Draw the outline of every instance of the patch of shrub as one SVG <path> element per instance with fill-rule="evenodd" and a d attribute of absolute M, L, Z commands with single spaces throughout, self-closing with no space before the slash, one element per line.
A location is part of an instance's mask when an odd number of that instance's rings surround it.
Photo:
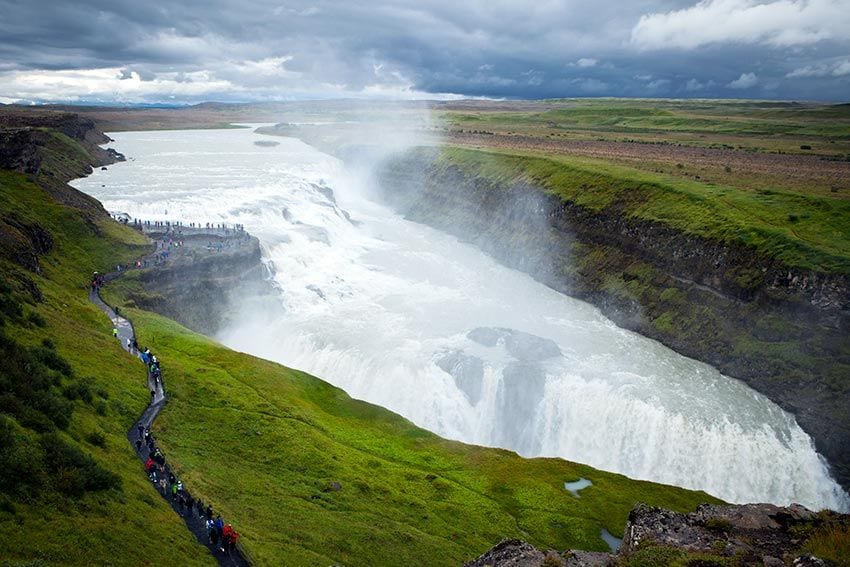
<path fill-rule="evenodd" d="M 31 499 L 40 488 L 47 484 L 47 476 L 43 463 L 43 454 L 37 443 L 33 441 L 33 436 L 26 435 L 16 427 L 11 419 L 0 416 L 0 490 L 14 498 L 25 501 Z"/>
<path fill-rule="evenodd" d="M 109 398 L 109 392 L 102 387 L 99 386 L 95 388 L 95 394 L 99 397 L 105 400 Z M 85 382 L 92 383 L 96 381 L 94 377 L 87 377 Z"/>
<path fill-rule="evenodd" d="M 120 479 L 114 474 L 99 465 L 96 461 L 76 447 L 66 442 L 57 433 L 48 433 L 41 436 L 40 443 L 45 455 L 45 467 L 52 477 L 53 487 L 58 491 L 71 496 L 80 496 L 84 492 L 106 490 L 120 487 Z"/>
<path fill-rule="evenodd" d="M 27 314 L 26 319 L 35 326 L 43 328 L 46 327 L 46 321 L 38 312 L 32 311 Z"/>
<path fill-rule="evenodd" d="M 815 530 L 805 545 L 805 550 L 833 565 L 850 565 L 850 523 L 845 522 L 829 522 Z"/>
<path fill-rule="evenodd" d="M 70 377 L 73 375 L 73 370 L 69 364 L 52 348 L 42 345 L 32 349 L 32 357 L 45 366 L 60 373 L 65 376 Z"/>
<path fill-rule="evenodd" d="M 43 341 L 41 345 L 33 348 L 26 348 L 4 332 L 0 332 L 0 358 L 3 362 L 3 372 L 0 372 L 0 410 L 18 419 L 22 425 L 44 432 L 56 427 L 63 429 L 68 426 L 73 408 L 73 404 L 63 396 L 60 388 L 64 377 L 72 376 L 73 372 L 69 364 L 56 352 L 53 344 L 48 340 Z"/>
<path fill-rule="evenodd" d="M 18 320 L 22 317 L 23 311 L 22 304 L 12 296 L 12 287 L 4 280 L 0 280 L 0 325 L 4 324 L 6 319 L 13 320 Z"/>
<path fill-rule="evenodd" d="M 725 519 L 719 518 L 710 518 L 705 521 L 705 527 L 710 530 L 715 532 L 722 533 L 728 533 L 732 530 L 732 526 L 731 522 Z"/>
<path fill-rule="evenodd" d="M 4 512 L 14 516 L 17 512 L 16 506 L 12 501 L 5 497 L 0 498 L 0 512 Z"/>
<path fill-rule="evenodd" d="M 94 398 L 88 383 L 81 381 L 75 381 L 65 385 L 62 389 L 62 392 L 65 397 L 70 400 L 81 400 L 89 404 L 91 404 Z"/>
<path fill-rule="evenodd" d="M 103 448 L 107 447 L 106 446 L 106 439 L 103 433 L 98 431 L 90 432 L 86 437 L 86 441 L 93 445 Z"/>

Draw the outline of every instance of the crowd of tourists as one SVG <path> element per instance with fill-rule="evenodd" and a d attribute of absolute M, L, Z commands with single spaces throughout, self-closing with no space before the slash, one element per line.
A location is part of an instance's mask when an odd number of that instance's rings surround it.
<path fill-rule="evenodd" d="M 150 480 L 159 492 L 172 503 L 172 507 L 182 516 L 188 525 L 199 533 L 205 529 L 211 548 L 217 552 L 229 555 L 229 560 L 239 564 L 243 561 L 239 552 L 231 556 L 241 535 L 218 514 L 214 514 L 212 506 L 201 499 L 193 497 L 176 476 L 167 464 L 164 454 L 157 444 L 153 434 L 145 424 L 144 417 L 137 423 L 134 444 L 137 452 L 144 462 L 144 467 Z M 126 349 L 132 354 L 139 357 L 145 364 L 151 390 L 151 404 L 155 404 L 158 387 L 164 391 L 162 372 L 159 359 L 147 348 L 140 348 L 133 334 L 126 339 Z M 98 272 L 93 272 L 91 282 L 91 291 L 96 294 L 109 278 Z M 118 267 L 118 271 L 132 267 L 141 268 L 149 266 L 147 257 L 131 265 Z M 163 240 L 163 245 L 175 246 L 176 241 L 170 236 Z M 121 341 L 117 322 L 112 331 L 113 336 Z M 157 252 L 154 257 L 159 264 L 161 252 Z M 117 317 L 120 310 L 116 307 L 114 310 Z M 167 249 L 163 261 L 168 258 Z"/>
<path fill-rule="evenodd" d="M 200 498 L 196 498 L 184 487 L 183 483 L 168 467 L 164 454 L 158 446 L 151 431 L 140 422 L 137 425 L 137 437 L 135 444 L 138 453 L 143 456 L 148 454 L 144 466 L 150 480 L 163 497 L 171 501 L 174 508 L 188 522 L 202 522 L 212 547 L 222 553 L 232 553 L 240 537 L 238 532 L 218 514 L 214 513 L 212 506 Z"/>
<path fill-rule="evenodd" d="M 230 225 L 223 223 L 210 223 L 212 222 L 201 223 L 191 222 L 187 224 L 181 221 L 156 221 L 137 219 L 133 219 L 131 225 L 141 230 L 153 230 L 162 229 L 166 231 L 187 229 L 198 230 L 209 230 L 222 231 L 226 233 L 244 232 L 244 225 L 238 223 Z"/>

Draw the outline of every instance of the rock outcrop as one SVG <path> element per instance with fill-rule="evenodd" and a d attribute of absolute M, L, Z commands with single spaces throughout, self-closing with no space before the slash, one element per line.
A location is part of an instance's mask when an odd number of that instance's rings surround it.
<path fill-rule="evenodd" d="M 780 507 L 768 504 L 728 505 L 702 505 L 693 513 L 685 514 L 639 504 L 630 513 L 621 546 L 617 553 L 594 552 L 571 550 L 561 552 L 550 550 L 544 552 L 521 540 L 505 540 L 464 567 L 580 567 L 644 565 L 665 565 L 677 560 L 677 564 L 702 565 L 812 566 L 826 566 L 826 562 L 809 552 L 810 542 L 826 533 L 850 533 L 850 516 L 831 513 L 815 513 L 799 505 Z"/>
<path fill-rule="evenodd" d="M 635 553 L 647 545 L 670 547 L 693 552 L 714 554 L 726 557 L 735 557 L 747 563 L 769 565 L 778 561 L 782 564 L 804 555 L 801 549 L 806 533 L 822 522 L 817 514 L 801 506 L 780 507 L 769 504 L 753 504 L 730 506 L 702 505 L 692 514 L 682 514 L 640 504 L 631 511 L 625 531 L 620 553 L 627 556 Z"/>
<path fill-rule="evenodd" d="M 128 298 L 131 304 L 167 316 L 200 333 L 212 336 L 228 325 L 235 300 L 241 297 L 247 297 L 256 302 L 277 300 L 268 279 L 268 270 L 262 261 L 259 242 L 256 238 L 245 235 L 230 240 L 230 245 L 218 251 L 216 245 L 224 239 L 214 235 L 201 235 L 176 236 L 183 241 L 185 246 L 173 250 L 170 260 L 151 270 L 141 272 L 140 279 L 144 292 L 130 292 Z"/>
<path fill-rule="evenodd" d="M 72 113 L 50 110 L 7 107 L 0 110 L 0 168 L 19 172 L 26 175 L 46 190 L 59 202 L 84 211 L 92 217 L 104 216 L 108 214 L 97 200 L 66 185 L 70 180 L 90 174 L 93 168 L 123 160 L 124 156 L 111 149 L 104 149 L 99 146 L 111 140 L 100 131 L 92 120 Z"/>
<path fill-rule="evenodd" d="M 96 220 L 108 218 L 108 214 L 97 200 L 69 186 L 67 181 L 89 174 L 94 166 L 112 163 L 124 157 L 116 152 L 98 147 L 110 139 L 96 128 L 94 122 L 72 113 L 30 108 L 3 107 L 0 111 L 0 169 L 15 172 L 21 176 L 10 175 L 4 178 L 9 183 L 21 182 L 25 178 L 42 188 L 57 201 L 83 211 L 87 222 L 85 228 L 96 234 L 99 230 Z M 54 236 L 41 225 L 39 220 L 32 218 L 24 211 L 10 212 L 0 216 L 0 248 L 5 256 L 35 274 L 41 273 L 41 258 L 55 248 Z M 19 273 L 13 276 L 35 301 L 41 301 L 42 294 L 35 282 Z"/>

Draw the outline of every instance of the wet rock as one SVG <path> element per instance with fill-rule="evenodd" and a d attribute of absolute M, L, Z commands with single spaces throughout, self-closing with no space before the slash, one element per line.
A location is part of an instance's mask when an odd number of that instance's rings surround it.
<path fill-rule="evenodd" d="M 520 360 L 527 361 L 539 361 L 560 356 L 562 356 L 560 349 L 554 341 L 531 334 L 519 331 L 507 329 L 499 329 L 505 332 L 505 346 L 510 354 Z"/>
<path fill-rule="evenodd" d="M 545 555 L 533 546 L 521 540 L 512 539 L 503 541 L 476 559 L 465 564 L 464 567 L 537 567 L 543 564 Z"/>
<path fill-rule="evenodd" d="M 333 190 L 329 187 L 325 185 L 313 185 L 314 189 L 323 196 L 334 205 L 336 204 L 335 196 Z"/>
<path fill-rule="evenodd" d="M 545 372 L 539 364 L 528 362 L 515 362 L 506 366 L 502 373 L 504 378 L 504 390 L 507 403 L 525 408 L 535 408 L 543 397 L 546 378 Z"/>
<path fill-rule="evenodd" d="M 592 552 L 575 550 L 567 553 L 565 567 L 609 567 L 615 565 L 615 555 L 610 553 L 600 552 Z"/>
<path fill-rule="evenodd" d="M 329 234 L 326 229 L 317 226 L 300 224 L 297 228 L 297 231 L 306 236 L 310 240 L 314 242 L 320 242 L 326 245 L 330 246 L 330 239 Z"/>
<path fill-rule="evenodd" d="M 443 355 L 435 361 L 437 366 L 452 376 L 457 386 L 465 395 L 472 405 L 478 404 L 482 395 L 484 372 L 484 364 L 480 358 L 466 354 L 460 351 L 453 351 Z"/>
<path fill-rule="evenodd" d="M 309 284 L 305 288 L 313 292 L 317 295 L 323 300 L 326 300 L 326 297 L 324 293 L 320 288 L 313 284 Z"/>
<path fill-rule="evenodd" d="M 530 428 L 544 395 L 546 375 L 541 365 L 531 362 L 517 362 L 507 365 L 503 371 L 503 380 L 497 396 L 498 422 L 495 438 L 497 445 L 523 447 L 532 452 L 539 444 L 539 440 Z"/>
<path fill-rule="evenodd" d="M 508 328 L 493 328 L 479 327 L 466 334 L 468 338 L 484 346 L 493 347 L 502 342 L 509 353 L 520 361 L 539 361 L 563 355 L 554 341 L 528 333 Z"/>
<path fill-rule="evenodd" d="M 492 328 L 479 327 L 470 331 L 467 335 L 468 338 L 486 347 L 495 347 L 498 343 L 499 339 L 503 337 L 502 333 L 496 329 Z"/>

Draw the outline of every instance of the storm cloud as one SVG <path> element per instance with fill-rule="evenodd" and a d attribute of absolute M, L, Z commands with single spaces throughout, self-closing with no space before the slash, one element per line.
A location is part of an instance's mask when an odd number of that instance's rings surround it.
<path fill-rule="evenodd" d="M 201 0 L 131 2 L 126 0 L 69 2 L 0 0 L 0 102 L 26 101 L 155 102 L 242 101 L 342 97 L 428 98 L 463 96 L 536 98 L 577 96 L 722 97 L 847 100 L 850 89 L 850 0 L 648 0 L 636 1 L 540 0 L 533 2 L 498 0 L 349 1 Z"/>

